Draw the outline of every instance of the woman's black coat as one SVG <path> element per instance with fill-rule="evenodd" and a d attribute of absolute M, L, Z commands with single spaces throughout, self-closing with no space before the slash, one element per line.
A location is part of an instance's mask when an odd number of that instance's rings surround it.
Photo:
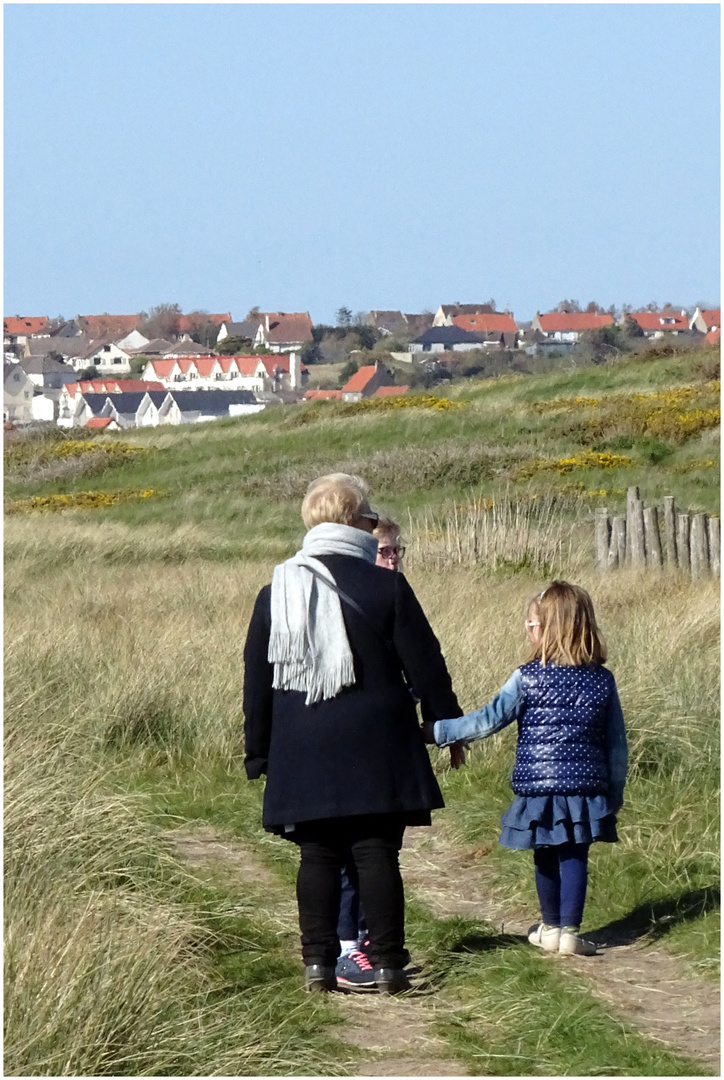
<path fill-rule="evenodd" d="M 422 702 L 426 718 L 440 719 L 462 715 L 438 642 L 405 576 L 351 556 L 332 554 L 319 556 L 341 589 L 360 605 L 372 621 L 384 630 L 382 635 L 343 600 L 341 606 L 355 667 L 355 684 L 331 699 L 306 707 L 304 692 L 272 690 L 273 665 L 267 659 L 271 617 L 270 600 L 271 586 L 265 586 L 257 597 L 244 651 L 245 767 L 250 780 L 267 773 L 263 817 L 264 828 L 280 832 L 286 824 L 367 814 L 400 813 L 409 824 L 430 824 L 429 810 L 445 805 L 423 741 L 409 684 Z"/>

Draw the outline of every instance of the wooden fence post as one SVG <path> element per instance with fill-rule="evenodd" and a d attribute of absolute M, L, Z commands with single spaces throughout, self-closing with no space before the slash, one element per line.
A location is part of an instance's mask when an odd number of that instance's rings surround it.
<path fill-rule="evenodd" d="M 649 566 L 660 568 L 662 565 L 662 556 L 657 506 L 645 508 L 643 512 L 645 535 L 646 560 Z"/>
<path fill-rule="evenodd" d="M 678 564 L 681 569 L 686 570 L 690 570 L 689 515 L 684 513 L 677 513 L 677 548 Z"/>
<path fill-rule="evenodd" d="M 634 519 L 636 503 L 639 497 L 639 488 L 635 486 L 627 488 L 626 530 L 626 562 L 632 562 L 633 519 Z"/>
<path fill-rule="evenodd" d="M 665 496 L 663 500 L 664 512 L 664 529 L 666 553 L 666 562 L 669 567 L 674 567 L 678 565 L 678 561 L 676 545 L 676 517 L 675 500 L 673 496 Z"/>
<path fill-rule="evenodd" d="M 720 575 L 720 524 L 719 517 L 708 517 L 709 535 L 709 548 L 710 568 L 713 575 Z"/>
<path fill-rule="evenodd" d="M 706 523 L 706 514 L 701 513 L 693 515 L 691 523 L 690 550 L 692 578 L 699 578 L 706 575 L 708 571 L 708 549 Z"/>
<path fill-rule="evenodd" d="M 613 517 L 611 533 L 609 556 L 609 567 L 624 567 L 626 559 L 626 517 L 623 515 Z"/>
<path fill-rule="evenodd" d="M 644 523 L 643 500 L 638 498 L 633 501 L 631 511 L 630 526 L 627 520 L 627 542 L 629 530 L 631 530 L 630 547 L 632 565 L 636 567 L 645 567 L 646 557 Z"/>
<path fill-rule="evenodd" d="M 595 512 L 595 543 L 596 561 L 597 569 L 601 572 L 606 572 L 609 567 L 609 551 L 610 529 L 607 507 L 598 507 Z"/>

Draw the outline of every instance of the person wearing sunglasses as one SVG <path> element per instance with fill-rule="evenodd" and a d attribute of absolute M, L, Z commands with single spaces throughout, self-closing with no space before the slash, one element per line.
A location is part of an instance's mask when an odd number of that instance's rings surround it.
<path fill-rule="evenodd" d="M 297 894 L 306 985 L 313 990 L 335 990 L 340 941 L 337 933 L 342 868 L 351 858 L 357 871 L 360 897 L 369 929 L 369 959 L 378 991 L 395 994 L 411 986 L 405 974 L 404 893 L 398 857 L 406 826 L 431 824 L 431 810 L 445 805 L 423 739 L 410 687 L 436 719 L 462 715 L 440 646 L 405 575 L 377 567 L 378 542 L 373 533 L 380 516 L 370 507 L 366 485 L 359 477 L 333 473 L 311 483 L 301 506 L 307 532 L 300 552 L 274 569 L 273 580 L 257 596 L 244 650 L 245 769 L 250 780 L 266 774 L 263 808 L 263 827 L 296 843 L 300 851 Z"/>
<path fill-rule="evenodd" d="M 386 517 L 380 517 L 373 534 L 378 542 L 378 548 L 376 564 L 390 570 L 395 570 L 399 568 L 406 549 L 400 542 L 400 526 L 391 519 Z"/>

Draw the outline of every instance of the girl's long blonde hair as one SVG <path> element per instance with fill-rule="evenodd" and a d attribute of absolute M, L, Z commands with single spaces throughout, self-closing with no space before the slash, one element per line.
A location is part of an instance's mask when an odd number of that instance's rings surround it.
<path fill-rule="evenodd" d="M 540 635 L 529 660 L 539 659 L 542 664 L 551 663 L 575 666 L 604 663 L 607 657 L 606 645 L 597 625 L 593 605 L 589 594 L 581 587 L 562 581 L 555 581 L 538 596 L 531 601 L 528 608 L 529 616 L 536 613 L 540 626 Z"/>

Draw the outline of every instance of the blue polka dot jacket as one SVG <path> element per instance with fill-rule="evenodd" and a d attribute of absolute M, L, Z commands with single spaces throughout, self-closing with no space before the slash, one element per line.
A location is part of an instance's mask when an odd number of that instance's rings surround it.
<path fill-rule="evenodd" d="M 622 804 L 628 757 L 624 722 L 614 677 L 608 669 L 599 665 L 542 665 L 538 659 L 519 667 L 489 704 L 462 717 L 437 721 L 434 726 L 435 741 L 440 746 L 483 738 L 503 729 L 515 720 L 518 724 L 518 740 L 511 787 L 520 796 L 607 794 L 616 809 Z"/>

